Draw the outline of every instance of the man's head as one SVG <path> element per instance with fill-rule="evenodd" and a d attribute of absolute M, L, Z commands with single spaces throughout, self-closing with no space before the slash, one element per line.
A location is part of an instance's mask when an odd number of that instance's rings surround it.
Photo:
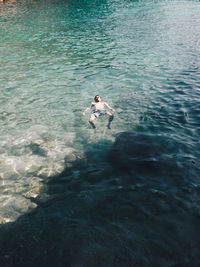
<path fill-rule="evenodd" d="M 95 102 L 100 102 L 101 100 L 100 96 L 98 95 L 97 94 L 94 98 Z"/>

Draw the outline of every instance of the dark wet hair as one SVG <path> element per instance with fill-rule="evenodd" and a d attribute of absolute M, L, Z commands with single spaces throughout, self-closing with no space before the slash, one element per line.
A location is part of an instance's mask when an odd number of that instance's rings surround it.
<path fill-rule="evenodd" d="M 94 97 L 95 102 L 96 101 L 97 103 L 97 98 L 101 96 L 97 95 Z"/>

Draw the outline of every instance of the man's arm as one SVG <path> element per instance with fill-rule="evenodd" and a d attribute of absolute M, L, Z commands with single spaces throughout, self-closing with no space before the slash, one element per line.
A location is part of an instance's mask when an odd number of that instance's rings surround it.
<path fill-rule="evenodd" d="M 115 109 L 111 108 L 105 101 L 104 104 L 106 107 L 114 112 L 115 112 Z"/>
<path fill-rule="evenodd" d="M 91 109 L 93 105 L 93 103 L 91 103 L 89 107 L 88 107 L 84 110 L 83 114 L 84 116 L 87 111 L 91 110 Z"/>

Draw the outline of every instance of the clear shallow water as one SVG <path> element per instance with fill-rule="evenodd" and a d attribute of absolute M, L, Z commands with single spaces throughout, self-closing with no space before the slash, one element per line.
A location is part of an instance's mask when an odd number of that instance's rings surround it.
<path fill-rule="evenodd" d="M 127 252 L 123 255 L 122 243 L 137 256 L 140 249 L 131 243 L 133 239 L 127 241 L 124 232 L 116 236 L 115 224 L 121 229 L 129 229 L 131 236 L 136 228 L 140 234 L 133 235 L 142 247 L 142 230 L 134 219 L 138 211 L 160 218 L 152 208 L 159 201 L 157 209 L 160 213 L 173 210 L 180 210 L 184 205 L 184 212 L 175 220 L 179 228 L 183 214 L 191 219 L 190 228 L 197 232 L 195 219 L 191 215 L 199 216 L 199 147 L 200 49 L 200 1 L 107 1 L 29 1 L 7 2 L 0 5 L 0 82 L 1 86 L 0 107 L 0 182 L 1 222 L 14 221 L 34 208 L 40 213 L 40 201 L 46 201 L 52 196 L 56 199 L 62 196 L 67 207 L 59 209 L 61 222 L 67 216 L 74 219 L 78 225 L 82 223 L 81 208 L 84 212 L 85 221 L 96 225 L 92 233 L 85 229 L 90 241 L 96 235 L 104 233 L 105 242 L 102 246 L 102 252 L 113 246 L 113 255 L 122 248 L 122 263 Z M 103 100 L 108 102 L 116 111 L 111 131 L 106 129 L 107 119 L 98 119 L 96 133 L 88 124 L 89 113 L 82 117 L 82 111 L 91 103 L 95 94 L 100 94 Z M 121 138 L 114 148 L 117 158 L 110 162 L 115 156 L 108 156 L 117 136 L 121 133 L 128 131 L 145 134 L 143 150 L 148 152 L 141 155 L 138 143 L 129 143 L 137 148 L 133 151 L 128 151 Z M 159 162 L 159 175 L 151 168 L 144 173 L 142 169 L 129 170 L 123 160 L 129 162 L 128 154 L 137 162 L 141 161 L 146 169 L 146 159 Z M 110 211 L 112 224 L 111 241 L 108 242 L 110 229 L 101 222 L 106 215 L 100 204 L 103 200 Z M 144 200 L 159 190 L 168 196 L 166 201 L 152 197 L 150 207 Z M 91 257 L 86 262 L 83 255 L 91 252 L 90 242 L 85 252 L 80 255 L 81 262 L 92 266 L 95 260 Z M 139 261 L 147 265 L 146 259 L 139 256 L 132 257 L 129 262 Z M 126 198 L 135 205 L 132 209 L 126 206 Z M 124 240 L 119 247 L 114 246 L 115 240 Z M 103 256 L 96 243 L 97 258 Z M 160 151 L 160 155 L 152 154 L 147 150 Z M 91 208 L 95 217 L 94 221 L 89 216 Z M 165 230 L 166 218 L 163 214 L 163 231 Z M 122 158 L 118 145 L 122 141 Z M 75 234 L 82 236 L 82 228 Z M 122 266 L 120 259 L 114 266 Z M 146 250 L 146 256 L 155 254 Z M 177 246 L 176 241 L 168 247 Z M 165 262 L 168 267 L 174 262 Z M 54 206 L 50 212 L 55 215 Z M 116 206 L 122 206 L 119 212 Z M 141 217 L 143 224 L 146 217 Z M 110 198 L 110 194 L 114 200 L 113 204 Z M 169 220 L 173 224 L 172 215 Z M 95 212 L 96 206 L 101 207 Z M 118 193 L 122 188 L 124 193 Z M 152 223 L 154 230 L 157 226 Z"/>

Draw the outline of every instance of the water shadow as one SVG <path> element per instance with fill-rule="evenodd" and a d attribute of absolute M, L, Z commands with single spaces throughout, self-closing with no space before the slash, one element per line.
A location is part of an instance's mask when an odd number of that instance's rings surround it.
<path fill-rule="evenodd" d="M 164 150 L 163 143 L 159 141 L 160 147 L 156 141 L 157 136 L 147 136 L 142 133 L 127 132 L 119 135 L 111 150 L 98 154 L 98 150 L 102 150 L 102 146 L 108 146 L 107 140 L 101 140 L 97 143 L 88 145 L 85 149 L 85 158 L 76 160 L 71 167 L 66 169 L 56 177 L 51 177 L 44 184 L 43 190 L 36 199 L 31 199 L 38 205 L 33 211 L 20 217 L 16 222 L 0 225 L 0 267 L 29 266 L 56 266 L 60 267 L 69 266 L 95 266 L 99 267 L 110 266 L 198 266 L 200 262 L 199 243 L 199 212 L 197 204 L 200 200 L 199 186 L 188 182 L 185 178 L 180 183 L 170 182 L 174 179 L 181 180 L 181 166 L 175 175 L 168 175 L 168 179 L 160 179 L 159 171 L 153 167 L 143 170 L 142 165 L 138 168 L 134 163 L 133 157 L 139 159 L 145 163 L 147 157 L 159 160 L 160 154 Z M 160 168 L 166 173 L 169 167 L 167 163 Z M 142 150 L 138 147 L 139 140 L 142 141 Z M 144 149 L 149 151 L 144 158 Z"/>

